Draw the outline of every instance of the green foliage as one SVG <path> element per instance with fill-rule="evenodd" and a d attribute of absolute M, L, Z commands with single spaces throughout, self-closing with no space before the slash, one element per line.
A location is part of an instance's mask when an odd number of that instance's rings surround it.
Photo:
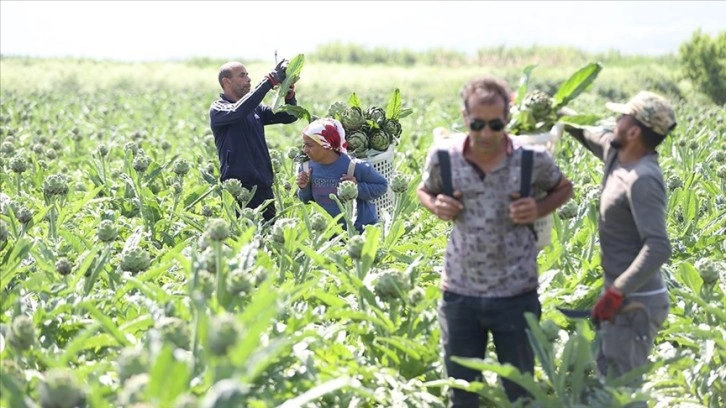
<path fill-rule="evenodd" d="M 337 100 L 385 108 L 386 117 L 399 117 L 402 131 L 395 152 L 395 209 L 390 221 L 367 227 L 362 235 L 347 236 L 335 219 L 317 205 L 301 205 L 295 196 L 296 150 L 304 120 L 290 125 L 265 127 L 275 163 L 276 206 L 280 215 L 275 227 L 265 224 L 258 209 L 237 210 L 235 198 L 252 194 L 235 183 L 219 184 L 216 151 L 208 126 L 208 105 L 217 95 L 216 71 L 221 61 L 133 64 L 80 60 L 0 59 L 0 97 L 0 220 L 4 226 L 0 248 L 0 406 L 35 406 L 51 390 L 77 389 L 63 384 L 88 384 L 82 391 L 90 407 L 126 406 L 133 399 L 149 406 L 192 406 L 242 402 L 236 406 L 356 406 L 445 407 L 445 388 L 463 385 L 443 379 L 436 308 L 440 296 L 440 264 L 451 227 L 420 207 L 415 193 L 435 126 L 458 128 L 462 123 L 457 91 L 463 82 L 482 71 L 481 65 L 370 66 L 321 62 L 306 58 L 304 78 L 297 84 L 300 100 L 314 112 L 325 112 Z M 685 404 L 723 407 L 726 396 L 726 361 L 723 260 L 726 256 L 726 181 L 723 176 L 726 127 L 721 107 L 676 100 L 680 127 L 658 148 L 669 191 L 668 224 L 675 252 L 664 274 L 672 295 L 671 315 L 656 341 L 652 359 L 671 363 L 646 367 L 644 392 L 660 408 Z M 570 138 L 560 139 L 555 160 L 576 186 L 571 209 L 555 218 L 552 243 L 538 255 L 543 318 L 561 327 L 553 341 L 532 332 L 541 348 L 534 378 L 517 377 L 541 389 L 542 402 L 577 401 L 591 384 L 591 329 L 564 319 L 553 307 L 591 308 L 602 282 L 596 224 L 601 164 Z M 650 69 L 668 83 L 672 73 L 646 57 L 635 69 L 623 60 L 605 59 L 597 83 L 571 103 L 578 112 L 601 116 L 605 98 L 623 100 L 640 88 Z M 518 375 L 510 368 L 489 364 L 482 366 L 487 384 L 472 385 L 501 406 L 508 406 L 496 375 Z M 544 54 L 532 87 L 550 83 L 552 93 L 580 63 L 550 66 Z M 19 339 L 11 324 L 19 315 L 31 318 L 36 336 L 32 343 Z M 627 393 L 611 382 L 606 406 L 619 406 L 641 394 Z M 44 182 L 53 174 L 63 174 L 67 187 L 47 189 L 65 195 L 45 197 Z M 491 73 L 516 81 L 521 67 L 490 67 Z M 72 369 L 72 381 L 51 384 L 51 369 Z M 261 80 L 270 63 L 252 62 L 247 69 Z M 62 259 L 73 265 L 67 275 L 58 274 L 56 265 Z M 59 147 L 52 161 L 46 151 Z M 378 283 L 395 276 L 394 285 Z"/>
<path fill-rule="evenodd" d="M 693 33 L 692 37 L 681 45 L 679 49 L 679 58 L 683 71 L 684 76 L 692 81 L 699 90 L 710 97 L 714 103 L 721 105 L 726 103 L 726 31 L 721 32 L 713 38 L 699 29 Z"/>

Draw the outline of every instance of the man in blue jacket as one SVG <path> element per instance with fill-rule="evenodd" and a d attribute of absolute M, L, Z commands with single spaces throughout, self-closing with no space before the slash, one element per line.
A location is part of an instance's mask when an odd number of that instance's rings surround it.
<path fill-rule="evenodd" d="M 271 160 L 265 137 L 264 126 L 278 123 L 287 124 L 295 122 L 297 118 L 290 114 L 283 112 L 274 113 L 270 107 L 261 103 L 267 93 L 284 80 L 286 75 L 287 60 L 283 60 L 251 91 L 251 80 L 245 66 L 239 62 L 227 62 L 219 68 L 218 80 L 223 92 L 218 100 L 212 103 L 210 109 L 210 126 L 214 136 L 220 164 L 220 181 L 231 179 L 238 179 L 244 188 L 251 189 L 256 186 L 256 193 L 246 205 L 250 208 L 257 208 L 267 200 L 274 199 L 272 187 L 273 179 L 273 172 Z M 263 209 L 263 216 L 266 221 L 272 220 L 276 213 L 273 200 Z M 294 85 L 286 96 L 286 104 L 296 105 Z"/>

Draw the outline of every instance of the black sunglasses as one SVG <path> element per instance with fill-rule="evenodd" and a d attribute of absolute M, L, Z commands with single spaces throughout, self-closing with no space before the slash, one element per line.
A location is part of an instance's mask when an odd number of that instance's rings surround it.
<path fill-rule="evenodd" d="M 472 119 L 469 124 L 470 129 L 473 131 L 479 131 L 483 130 L 486 126 L 488 124 L 491 130 L 496 132 L 500 131 L 504 129 L 506 125 L 501 119 L 498 118 L 487 121 L 480 119 Z"/>

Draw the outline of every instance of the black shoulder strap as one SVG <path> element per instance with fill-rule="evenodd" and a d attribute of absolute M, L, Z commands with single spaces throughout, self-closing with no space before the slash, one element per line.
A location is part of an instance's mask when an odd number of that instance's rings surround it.
<path fill-rule="evenodd" d="M 453 190 L 450 157 L 448 149 L 438 149 L 437 152 L 440 168 L 440 173 L 442 181 L 442 193 L 451 197 L 453 197 Z"/>
<path fill-rule="evenodd" d="M 520 197 L 526 197 L 530 195 L 530 190 L 532 173 L 533 161 L 533 151 L 528 149 L 522 149 L 521 177 L 520 193 Z"/>
<path fill-rule="evenodd" d="M 520 197 L 528 197 L 530 194 L 531 180 L 532 176 L 533 158 L 533 151 L 528 149 L 522 149 L 521 178 L 520 193 Z M 538 239 L 538 234 L 533 224 L 527 224 L 528 228 L 532 231 L 535 241 L 539 240 Z"/>

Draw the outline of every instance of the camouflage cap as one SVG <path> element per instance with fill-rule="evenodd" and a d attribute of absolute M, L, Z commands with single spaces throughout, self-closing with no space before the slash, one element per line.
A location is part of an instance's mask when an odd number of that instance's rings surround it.
<path fill-rule="evenodd" d="M 669 103 L 662 97 L 654 93 L 645 91 L 641 91 L 625 104 L 614 103 L 610 102 L 606 103 L 606 107 L 611 110 L 622 114 L 631 115 L 644 125 L 658 134 L 664 137 L 674 129 L 676 125 L 675 113 Z"/>

